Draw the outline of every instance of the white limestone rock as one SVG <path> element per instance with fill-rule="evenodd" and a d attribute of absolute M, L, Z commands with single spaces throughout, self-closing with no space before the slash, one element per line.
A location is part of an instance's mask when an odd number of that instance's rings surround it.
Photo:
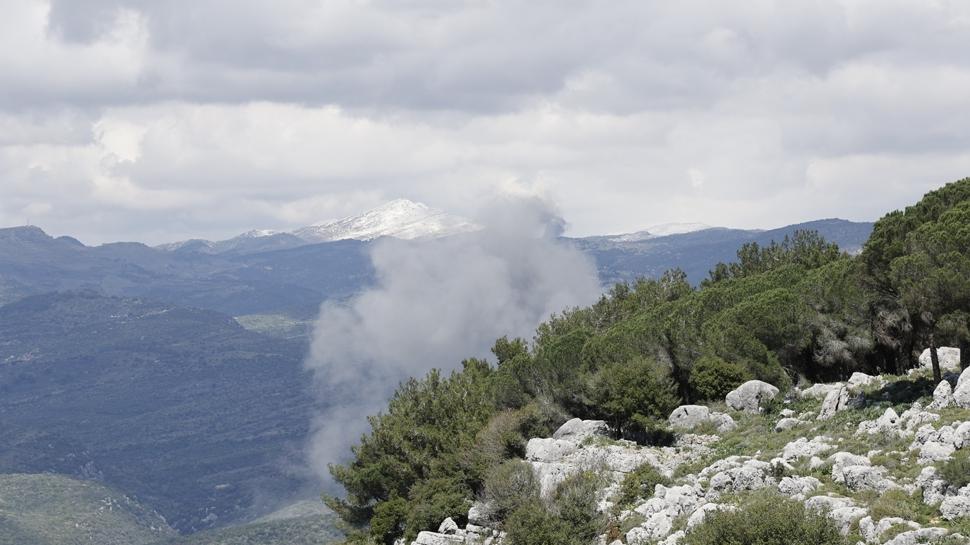
<path fill-rule="evenodd" d="M 957 386 L 953 393 L 953 400 L 956 405 L 962 408 L 970 408 L 970 368 L 963 371 L 958 379 Z"/>
<path fill-rule="evenodd" d="M 758 380 L 752 380 L 743 384 L 726 395 L 726 402 L 728 406 L 737 411 L 759 413 L 762 409 L 764 404 L 773 399 L 778 395 L 779 391 L 775 386 Z"/>
<path fill-rule="evenodd" d="M 941 528 L 923 528 L 916 530 L 902 533 L 898 535 L 891 540 L 886 542 L 884 545 L 912 545 L 933 543 L 947 536 L 948 530 Z"/>
<path fill-rule="evenodd" d="M 547 463 L 560 462 L 568 456 L 576 452 L 578 448 L 576 443 L 570 441 L 551 438 L 533 438 L 528 441 L 526 448 L 526 460 L 534 462 L 543 462 Z"/>
<path fill-rule="evenodd" d="M 736 510 L 736 507 L 730 505 L 713 503 L 706 503 L 695 510 L 688 518 L 686 525 L 688 531 L 701 524 L 702 524 L 708 515 L 715 512 L 726 511 L 732 511 Z"/>
<path fill-rule="evenodd" d="M 848 408 L 849 400 L 849 395 L 848 388 L 844 386 L 840 387 L 829 392 L 824 399 L 818 416 L 818 420 L 824 420 L 832 418 L 838 412 Z"/>
<path fill-rule="evenodd" d="M 590 437 L 605 436 L 609 436 L 609 427 L 604 421 L 598 420 L 584 420 L 577 418 L 573 418 L 562 425 L 554 433 L 552 438 L 558 440 L 564 440 L 579 444 Z"/>
<path fill-rule="evenodd" d="M 935 389 L 933 395 L 933 402 L 928 407 L 928 408 L 937 410 L 946 408 L 955 403 L 953 395 L 953 389 L 948 380 L 942 380 Z"/>
<path fill-rule="evenodd" d="M 877 522 L 873 521 L 872 517 L 867 516 L 859 520 L 859 526 L 860 534 L 867 543 L 874 544 L 880 543 L 883 535 L 893 527 L 902 525 L 906 526 L 911 530 L 919 529 L 921 526 L 917 523 L 897 517 L 889 517 L 881 519 Z"/>
<path fill-rule="evenodd" d="M 671 428 L 682 430 L 688 430 L 693 429 L 710 421 L 711 412 L 709 408 L 705 406 L 693 405 L 684 405 L 677 408 L 669 415 L 668 422 Z"/>
<path fill-rule="evenodd" d="M 933 466 L 923 467 L 920 474 L 915 481 L 916 486 L 923 490 L 923 500 L 926 505 L 939 505 L 947 496 L 949 487 L 947 482 L 940 476 L 937 468 Z"/>
<path fill-rule="evenodd" d="M 851 390 L 858 390 L 870 388 L 880 387 L 885 384 L 885 380 L 880 376 L 873 376 L 859 372 L 854 372 L 847 382 L 847 387 Z"/>
<path fill-rule="evenodd" d="M 802 423 L 802 421 L 796 418 L 788 417 L 779 420 L 776 424 L 774 428 L 774 432 L 779 432 L 787 430 L 793 428 Z"/>
<path fill-rule="evenodd" d="M 830 442 L 831 438 L 821 436 L 817 436 L 811 440 L 801 437 L 787 444 L 783 449 L 782 458 L 789 462 L 803 458 L 809 458 L 826 452 L 835 448 Z"/>
<path fill-rule="evenodd" d="M 960 349 L 952 347 L 939 347 L 937 351 L 941 370 L 946 371 L 960 371 Z M 920 367 L 924 369 L 932 369 L 932 364 L 930 350 L 928 347 L 921 354 L 919 358 Z"/>
<path fill-rule="evenodd" d="M 460 529 L 456 522 L 452 518 L 448 517 L 441 524 L 438 529 L 438 534 L 453 535 L 457 534 Z"/>
<path fill-rule="evenodd" d="M 815 384 L 799 392 L 800 397 L 804 398 L 819 399 L 825 399 L 832 391 L 836 391 L 843 387 L 842 383 L 826 384 L 819 383 L 821 384 Z"/>
<path fill-rule="evenodd" d="M 816 478 L 808 476 L 803 477 L 797 476 L 787 476 L 782 479 L 778 485 L 779 492 L 796 500 L 803 500 L 821 486 L 821 482 Z"/>
<path fill-rule="evenodd" d="M 461 535 L 450 535 L 426 531 L 421 531 L 413 543 L 413 545 L 464 545 L 465 537 Z"/>
<path fill-rule="evenodd" d="M 943 518 L 947 520 L 953 520 L 970 517 L 970 488 L 964 487 L 961 491 L 960 495 L 946 497 L 942 502 L 940 506 L 940 512 Z M 966 495 L 963 491 L 967 491 Z"/>

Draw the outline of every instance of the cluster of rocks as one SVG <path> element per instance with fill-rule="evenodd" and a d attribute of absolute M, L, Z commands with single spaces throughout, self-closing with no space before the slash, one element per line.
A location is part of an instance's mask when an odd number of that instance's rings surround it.
<path fill-rule="evenodd" d="M 918 401 L 900 414 L 890 407 L 878 418 L 861 422 L 853 432 L 858 439 L 880 436 L 898 440 L 899 452 L 870 451 L 866 456 L 847 452 L 839 447 L 843 440 L 826 435 L 798 438 L 789 442 L 776 454 L 757 452 L 750 456 L 729 456 L 681 479 L 674 485 L 657 485 L 650 497 L 620 514 L 622 522 L 636 516 L 638 524 L 612 545 L 677 545 L 690 530 L 714 512 L 737 508 L 722 502 L 725 495 L 770 488 L 830 518 L 845 535 L 856 527 L 865 544 L 906 545 L 932 542 L 949 534 L 946 528 L 924 527 L 913 521 L 892 517 L 876 518 L 856 499 L 823 492 L 822 474 L 852 493 L 921 492 L 925 504 L 937 507 L 944 521 L 970 517 L 970 485 L 957 489 L 941 477 L 934 464 L 947 459 L 960 449 L 970 448 L 970 421 L 938 426 L 941 415 L 937 411 L 952 406 L 970 408 L 970 369 L 958 376 L 952 375 L 938 385 L 932 402 L 924 407 Z M 616 512 L 611 499 L 624 477 L 646 463 L 669 478 L 680 464 L 692 462 L 710 453 L 717 436 L 688 433 L 709 430 L 724 433 L 736 429 L 738 414 L 763 412 L 780 393 L 777 388 L 761 381 L 748 381 L 727 395 L 725 402 L 735 415 L 713 411 L 705 406 L 687 405 L 676 408 L 667 419 L 671 428 L 682 433 L 673 447 L 641 447 L 632 442 L 607 439 L 611 432 L 605 422 L 573 419 L 563 425 L 549 438 L 532 438 L 526 446 L 526 461 L 531 464 L 544 496 L 549 496 L 566 477 L 584 470 L 595 470 L 608 477 L 609 484 L 602 489 L 598 506 L 604 512 Z M 819 411 L 797 414 L 789 409 L 782 410 L 774 430 L 781 431 L 831 418 L 839 412 L 864 405 L 864 394 L 885 386 L 885 379 L 855 372 L 846 383 L 820 384 L 793 392 L 798 397 L 822 400 Z M 490 524 L 487 505 L 477 502 L 468 513 L 468 525 L 463 529 L 448 518 L 437 532 L 422 532 L 413 545 L 500 545 L 504 535 Z M 901 462 L 924 465 L 918 478 L 898 478 L 872 460 L 876 454 L 896 456 Z M 950 370 L 960 354 L 941 348 L 941 361 Z"/>

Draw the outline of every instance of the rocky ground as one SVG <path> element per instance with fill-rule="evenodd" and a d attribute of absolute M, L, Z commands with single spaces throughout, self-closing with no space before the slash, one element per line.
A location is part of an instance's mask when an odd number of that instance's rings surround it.
<path fill-rule="evenodd" d="M 923 367 L 903 376 L 871 376 L 856 372 L 847 382 L 798 388 L 784 394 L 766 383 L 750 381 L 729 394 L 722 405 L 678 407 L 669 417 L 670 427 L 678 432 L 676 442 L 670 447 L 642 447 L 628 441 L 612 440 L 605 422 L 574 419 L 566 423 L 551 437 L 530 439 L 526 453 L 544 494 L 549 495 L 569 475 L 590 469 L 604 476 L 605 486 L 600 490 L 599 507 L 620 531 L 620 539 L 611 543 L 675 545 L 712 511 L 733 509 L 749 495 L 774 490 L 830 517 L 853 544 L 906 545 L 921 543 L 970 544 L 970 485 L 959 487 L 945 479 L 939 467 L 963 449 L 970 449 L 970 370 L 959 372 L 959 351 L 945 349 L 940 351 L 945 374 L 943 382 L 933 384 L 925 355 Z M 473 504 L 464 529 L 448 518 L 437 532 L 422 532 L 412 545 L 499 545 L 503 537 L 498 524 L 490 519 L 488 503 Z M 669 484 L 657 484 L 653 492 L 629 505 L 615 504 L 622 479 L 646 463 L 666 476 Z M 600 537 L 601 545 L 610 542 L 605 534 Z"/>

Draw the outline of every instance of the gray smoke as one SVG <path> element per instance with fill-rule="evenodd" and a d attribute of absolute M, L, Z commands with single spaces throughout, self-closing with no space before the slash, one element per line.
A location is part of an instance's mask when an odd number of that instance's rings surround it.
<path fill-rule="evenodd" d="M 531 338 L 537 325 L 556 311 L 593 302 L 601 291 L 594 265 L 583 253 L 558 239 L 564 224 L 548 203 L 538 198 L 505 197 L 485 208 L 476 220 L 485 228 L 472 234 L 418 242 L 383 240 L 372 246 L 371 257 L 377 276 L 376 285 L 343 304 L 324 304 L 316 325 L 307 366 L 314 371 L 323 403 L 328 407 L 315 421 L 309 456 L 312 467 L 323 479 L 328 479 L 327 464 L 347 459 L 350 446 L 368 429 L 365 416 L 379 412 L 400 382 L 411 376 L 421 377 L 434 368 L 453 370 L 466 357 L 486 357 L 495 339 L 503 335 Z"/>

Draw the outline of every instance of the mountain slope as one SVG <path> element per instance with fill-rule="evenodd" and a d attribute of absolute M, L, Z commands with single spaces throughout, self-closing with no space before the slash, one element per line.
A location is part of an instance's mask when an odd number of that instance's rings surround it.
<path fill-rule="evenodd" d="M 33 473 L 51 471 L 104 482 L 135 496 L 163 514 L 172 526 L 184 532 L 219 526 L 249 517 L 257 496 L 284 497 L 300 489 L 306 482 L 287 468 L 300 458 L 314 401 L 307 390 L 312 381 L 302 367 L 304 344 L 268 338 L 245 330 L 230 317 L 214 312 L 134 299 L 106 297 L 91 292 L 37 295 L 0 308 L 0 472 Z"/>
<path fill-rule="evenodd" d="M 47 474 L 1 474 L 0 479 L 0 544 L 7 545 L 144 545 L 175 534 L 162 517 L 129 497 L 97 483 L 72 479 L 64 476 Z"/>

